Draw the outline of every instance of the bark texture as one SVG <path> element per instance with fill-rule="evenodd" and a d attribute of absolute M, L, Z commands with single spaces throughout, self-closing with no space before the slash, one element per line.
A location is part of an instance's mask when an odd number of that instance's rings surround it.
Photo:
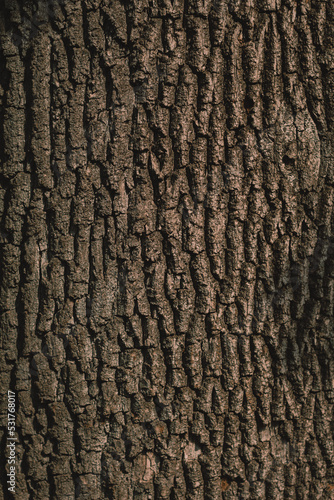
<path fill-rule="evenodd" d="M 1 270 L 1 446 L 5 454 L 8 387 L 17 393 L 17 500 L 78 499 L 148 500 L 331 499 L 334 491 L 334 339 L 333 330 L 334 284 L 333 167 L 334 1 L 328 0 L 7 0 L 0 4 Z M 3 464 L 1 498 L 9 498 Z"/>

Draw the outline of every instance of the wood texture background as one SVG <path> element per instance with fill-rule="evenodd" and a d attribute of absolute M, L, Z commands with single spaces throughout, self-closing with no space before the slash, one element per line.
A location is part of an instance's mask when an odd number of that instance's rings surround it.
<path fill-rule="evenodd" d="M 333 164 L 334 0 L 45 0 L 5 0 L 0 6 L 1 302 L 1 452 L 5 452 L 7 416 L 6 397 L 8 387 L 17 392 L 17 477 L 16 500 L 79 499 L 149 500 L 334 499 L 334 358 L 333 309 L 334 303 Z M 1 498 L 9 498 L 3 462 Z"/>

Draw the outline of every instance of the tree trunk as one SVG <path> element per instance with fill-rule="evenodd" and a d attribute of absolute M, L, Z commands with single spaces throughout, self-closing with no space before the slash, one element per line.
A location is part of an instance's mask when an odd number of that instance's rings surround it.
<path fill-rule="evenodd" d="M 332 0 L 6 0 L 0 5 L 1 183 L 1 406 L 2 488 L 0 497 L 20 500 L 73 499 L 101 500 L 334 499 L 334 446 L 333 442 L 334 370 L 333 342 L 334 270 L 333 164 L 334 4 Z M 15 393 L 15 495 L 8 488 L 8 389 Z"/>

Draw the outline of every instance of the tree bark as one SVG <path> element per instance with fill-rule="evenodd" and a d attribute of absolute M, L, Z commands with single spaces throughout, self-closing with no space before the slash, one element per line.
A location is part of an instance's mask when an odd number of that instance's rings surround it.
<path fill-rule="evenodd" d="M 334 499 L 334 338 L 333 334 L 334 274 L 333 162 L 334 2 L 330 0 L 7 0 L 0 4 L 1 268 L 1 449 L 7 457 L 7 390 L 16 393 L 16 488 L 13 496 L 7 486 L 8 463 L 2 462 L 0 498 L 116 500 Z"/>

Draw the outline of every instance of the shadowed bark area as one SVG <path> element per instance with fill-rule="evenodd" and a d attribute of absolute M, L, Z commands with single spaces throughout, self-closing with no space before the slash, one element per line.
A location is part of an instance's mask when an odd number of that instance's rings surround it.
<path fill-rule="evenodd" d="M 7 454 L 7 389 L 17 392 L 16 499 L 148 500 L 331 499 L 334 494 L 334 355 L 333 315 L 334 297 L 333 164 L 334 8 L 333 0 L 5 0 L 0 6 L 1 302 L 1 449 Z M 10 498 L 3 460 L 1 498 Z"/>

